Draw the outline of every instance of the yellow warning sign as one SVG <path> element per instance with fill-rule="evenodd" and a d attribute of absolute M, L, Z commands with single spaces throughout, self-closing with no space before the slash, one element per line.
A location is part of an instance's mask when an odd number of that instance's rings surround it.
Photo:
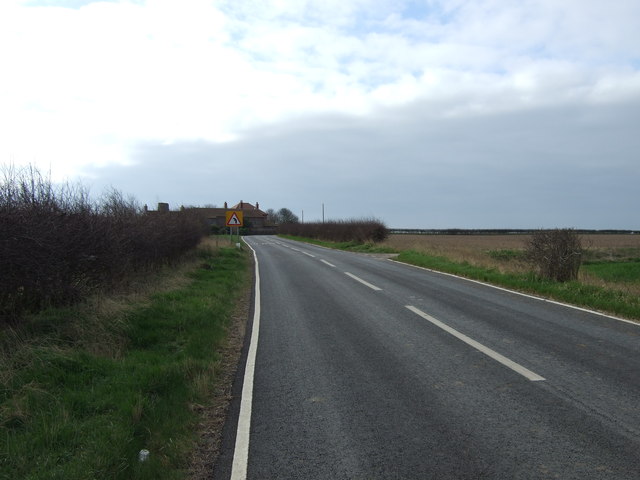
<path fill-rule="evenodd" d="M 243 211 L 226 211 L 226 226 L 233 227 L 243 227 Z"/>

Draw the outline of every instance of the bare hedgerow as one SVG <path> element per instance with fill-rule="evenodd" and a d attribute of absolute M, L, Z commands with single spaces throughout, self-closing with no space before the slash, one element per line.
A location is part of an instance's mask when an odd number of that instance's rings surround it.
<path fill-rule="evenodd" d="M 280 233 L 322 240 L 337 242 L 355 242 L 359 243 L 376 242 L 384 241 L 388 235 L 388 230 L 382 221 L 374 219 L 354 219 L 350 220 L 335 220 L 324 222 L 302 223 L 286 223 L 279 225 L 278 232 Z"/>
<path fill-rule="evenodd" d="M 533 233 L 526 246 L 526 253 L 528 261 L 534 266 L 541 278 L 563 282 L 577 279 L 578 273 L 582 260 L 583 250 L 580 236 L 572 229 L 555 229 L 551 230 L 540 230 Z"/>
<path fill-rule="evenodd" d="M 114 190 L 107 192 L 99 202 L 91 202 L 87 191 L 80 185 L 56 185 L 32 166 L 25 168 L 3 167 L 0 183 L 0 323 L 16 323 L 24 312 L 35 311 L 48 306 L 69 304 L 79 301 L 92 292 L 117 287 L 130 274 L 171 262 L 198 244 L 205 232 L 205 224 L 202 219 L 188 212 L 170 212 L 160 215 L 147 214 L 131 199 Z"/>

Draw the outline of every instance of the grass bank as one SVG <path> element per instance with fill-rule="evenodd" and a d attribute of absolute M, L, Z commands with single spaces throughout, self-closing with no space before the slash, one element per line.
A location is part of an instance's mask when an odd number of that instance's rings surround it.
<path fill-rule="evenodd" d="M 215 383 L 220 359 L 217 352 L 225 340 L 226 332 L 236 301 L 250 286 L 250 258 L 247 253 L 231 248 L 202 247 L 178 273 L 172 272 L 141 293 L 121 299 L 97 299 L 76 308 L 50 310 L 29 319 L 21 326 L 0 331 L 0 359 L 3 368 L 0 374 L 0 479 L 182 479 L 196 439 L 197 407 L 206 402 Z M 137 460 L 140 449 L 150 450 L 149 459 L 142 463 Z"/>
<path fill-rule="evenodd" d="M 444 255 L 435 255 L 410 249 L 396 249 L 384 246 L 332 243 L 287 236 L 286 238 L 312 243 L 326 247 L 357 252 L 384 253 L 398 253 L 396 260 L 402 262 L 493 284 L 507 288 L 627 318 L 640 320 L 640 298 L 634 291 L 589 284 L 578 281 L 562 283 L 538 279 L 532 272 L 520 269 L 512 272 L 484 265 L 479 265 L 466 261 L 454 261 Z M 593 274 L 616 275 L 617 279 L 632 279 L 637 283 L 639 263 L 623 266 L 610 264 L 606 266 L 594 265 L 586 265 L 582 267 Z M 489 257 L 503 261 L 518 260 L 521 256 L 519 251 L 504 249 L 487 250 Z"/>

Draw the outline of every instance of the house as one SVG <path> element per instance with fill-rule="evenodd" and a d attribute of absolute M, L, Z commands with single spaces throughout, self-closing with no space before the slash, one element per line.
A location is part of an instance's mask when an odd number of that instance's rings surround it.
<path fill-rule="evenodd" d="M 257 201 L 255 205 L 241 201 L 230 208 L 226 201 L 223 208 L 211 207 L 181 207 L 180 211 L 188 211 L 195 212 L 203 217 L 205 222 L 214 230 L 216 226 L 221 232 L 226 226 L 226 211 L 242 211 L 244 222 L 244 233 L 257 235 L 264 234 L 273 234 L 277 233 L 277 226 L 268 220 L 268 214 L 260 209 Z M 151 213 L 158 213 L 169 212 L 169 205 L 165 203 L 159 203 L 157 212 L 148 212 Z M 147 210 L 145 205 L 145 212 Z"/>

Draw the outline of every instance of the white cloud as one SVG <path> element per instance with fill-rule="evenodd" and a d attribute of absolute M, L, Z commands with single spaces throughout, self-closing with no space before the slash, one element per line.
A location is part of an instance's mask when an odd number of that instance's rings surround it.
<path fill-rule="evenodd" d="M 506 114 L 529 114 L 542 108 L 584 106 L 619 108 L 640 98 L 640 3 L 630 0 L 605 3 L 594 0 L 434 0 L 400 2 L 393 0 L 288 0 L 205 0 L 35 1 L 3 0 L 0 5 L 0 64 L 5 73 L 0 78 L 0 157 L 3 161 L 40 162 L 57 176 L 72 175 L 89 165 L 128 164 L 143 160 L 134 154 L 136 145 L 239 141 L 275 125 L 292 125 L 323 114 L 332 119 L 337 114 L 367 119 L 388 115 L 406 125 L 425 117 L 437 120 L 491 118 Z M 464 154 L 451 162 L 466 162 Z M 416 146 L 423 132 L 416 132 Z"/>

